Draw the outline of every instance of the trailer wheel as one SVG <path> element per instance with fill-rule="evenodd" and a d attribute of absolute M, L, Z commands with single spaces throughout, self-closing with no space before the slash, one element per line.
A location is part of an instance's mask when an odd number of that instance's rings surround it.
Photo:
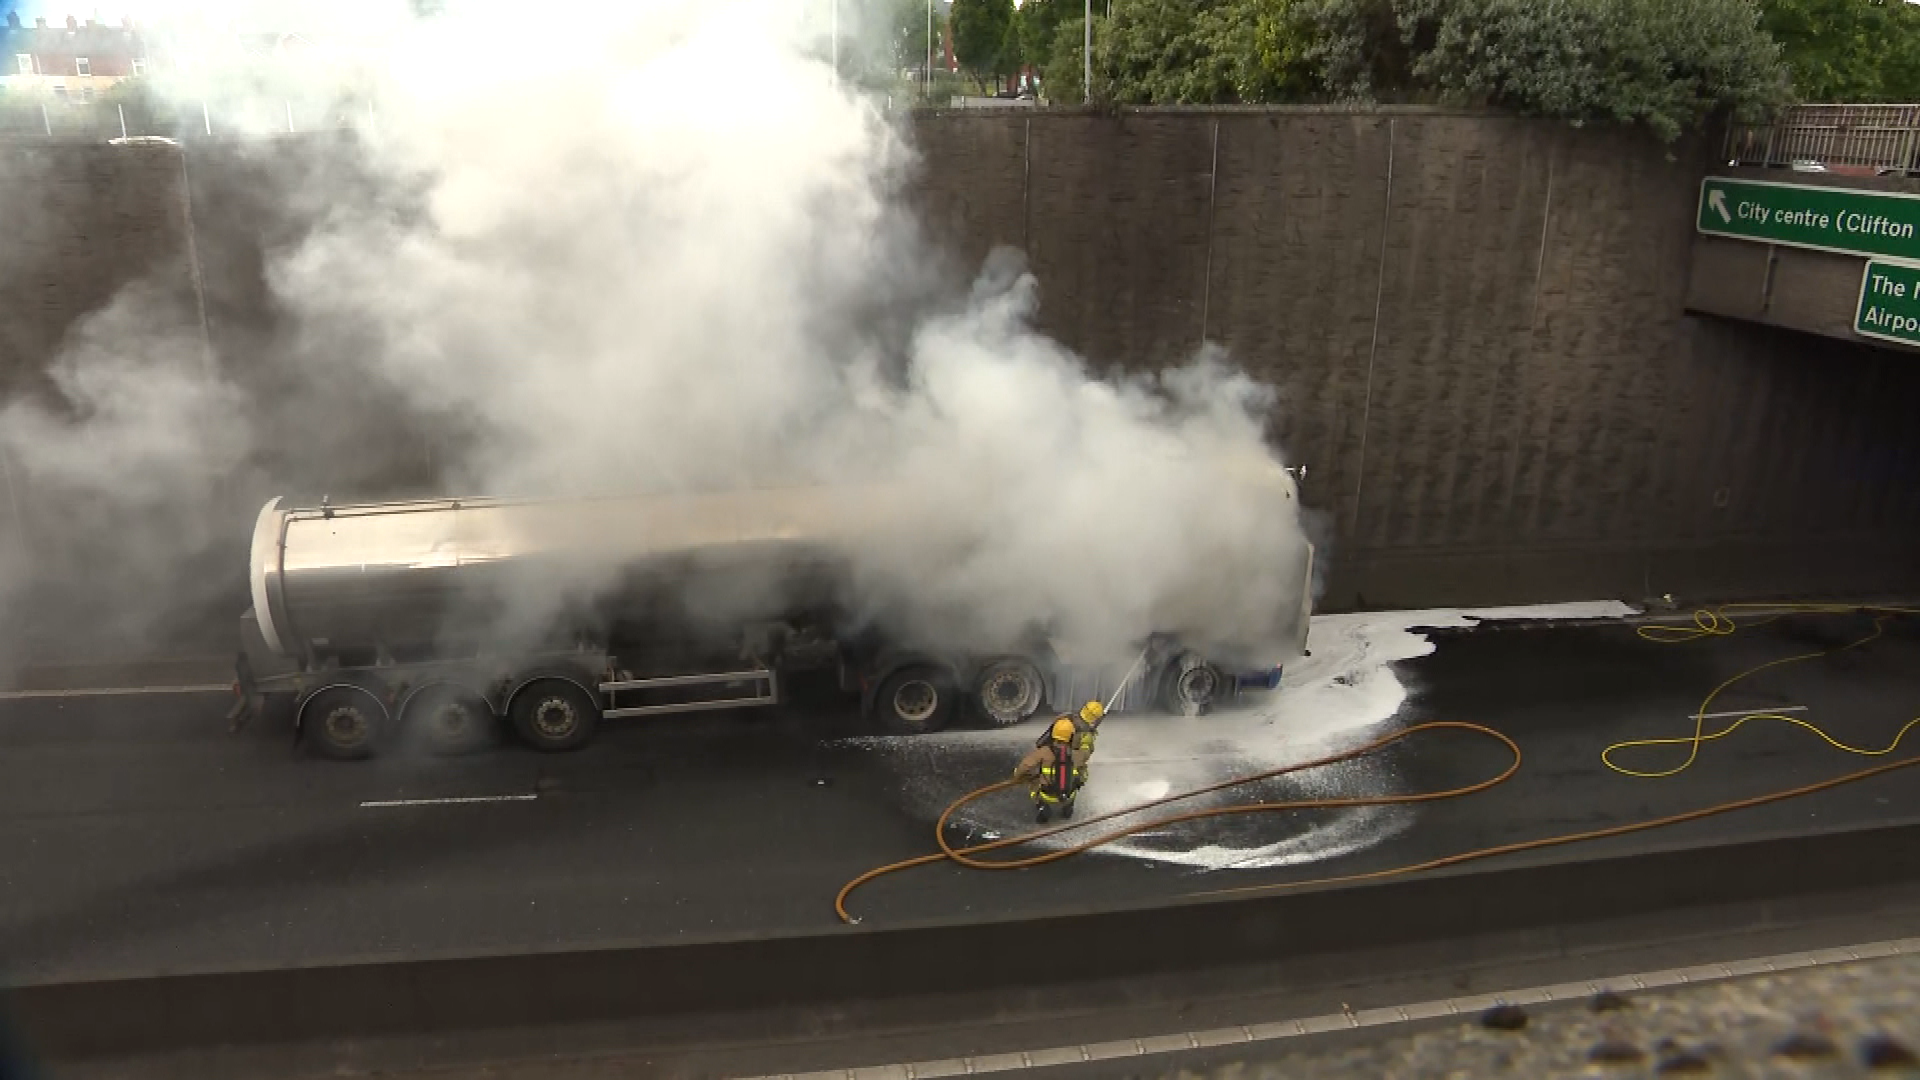
<path fill-rule="evenodd" d="M 1167 667 L 1161 681 L 1160 704 L 1169 712 L 1192 716 L 1202 714 L 1227 697 L 1231 689 L 1226 675 L 1194 654 L 1184 654 Z"/>
<path fill-rule="evenodd" d="M 335 760 L 360 760 L 371 756 L 386 719 L 386 711 L 374 694 L 363 688 L 351 686 L 336 686 L 322 690 L 307 701 L 300 715 L 302 734 L 320 755 Z"/>
<path fill-rule="evenodd" d="M 469 752 L 482 748 L 492 741 L 494 716 L 491 708 L 478 693 L 451 684 L 437 684 L 420 689 L 407 703 L 402 714 L 402 724 L 409 740 L 424 744 L 430 752 L 439 755 L 451 755 Z"/>
<path fill-rule="evenodd" d="M 993 662 L 983 669 L 976 680 L 972 697 L 977 710 L 988 723 L 1000 727 L 1017 724 L 1033 716 L 1041 707 L 1045 693 L 1045 684 L 1037 668 L 1030 662 L 1015 657 Z"/>
<path fill-rule="evenodd" d="M 559 678 L 543 678 L 528 684 L 515 695 L 510 710 L 513 726 L 523 740 L 537 750 L 552 752 L 573 750 L 583 745 L 591 738 L 599 718 L 599 708 L 588 693 L 575 683 Z"/>
<path fill-rule="evenodd" d="M 945 729 L 951 722 L 957 703 L 958 691 L 952 679 L 939 668 L 929 665 L 914 665 L 897 670 L 882 682 L 874 700 L 874 711 L 882 727 L 895 734 L 908 735 L 927 734 Z"/>

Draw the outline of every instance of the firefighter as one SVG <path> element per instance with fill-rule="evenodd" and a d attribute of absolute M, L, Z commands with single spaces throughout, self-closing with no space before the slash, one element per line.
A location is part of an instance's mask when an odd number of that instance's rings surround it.
<path fill-rule="evenodd" d="M 1072 741 L 1075 749 L 1090 758 L 1094 750 L 1098 725 L 1104 716 L 1104 708 L 1099 701 L 1089 701 L 1076 713 L 1063 713 L 1056 716 L 1055 723 L 1066 722 L 1072 724 L 1075 734 Z M 1051 728 L 1036 740 L 1035 747 L 1045 747 L 1052 737 Z"/>
<path fill-rule="evenodd" d="M 1014 777 L 1029 781 L 1030 795 L 1036 805 L 1036 821 L 1043 824 L 1049 820 L 1054 807 L 1060 807 L 1062 819 L 1071 819 L 1076 795 L 1086 781 L 1088 763 L 1093 752 L 1098 721 L 1104 716 L 1104 708 L 1097 701 L 1089 702 L 1076 714 L 1060 714 L 1040 737 L 1035 746 L 1016 767 Z"/>

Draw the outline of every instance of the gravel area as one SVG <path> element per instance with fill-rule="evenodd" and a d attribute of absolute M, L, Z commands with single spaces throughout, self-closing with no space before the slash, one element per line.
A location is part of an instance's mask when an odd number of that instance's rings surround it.
<path fill-rule="evenodd" d="M 1920 958 L 1909 956 L 1857 962 L 1589 1001 L 1553 1009 L 1494 1009 L 1468 1024 L 1413 1033 L 1367 1044 L 1298 1052 L 1175 1075 L 1192 1080 L 1234 1080 L 1258 1077 L 1346 1078 L 1619 1077 L 1795 1078 L 1920 1077 Z"/>

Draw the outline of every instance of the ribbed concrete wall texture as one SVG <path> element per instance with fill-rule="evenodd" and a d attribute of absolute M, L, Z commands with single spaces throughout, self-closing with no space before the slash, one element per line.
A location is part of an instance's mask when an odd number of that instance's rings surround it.
<path fill-rule="evenodd" d="M 937 113 L 919 119 L 929 164 L 921 186 L 934 226 L 975 254 L 994 241 L 1024 246 L 1040 278 L 1044 326 L 1095 363 L 1142 369 L 1182 360 L 1209 339 L 1282 393 L 1270 430 L 1289 462 L 1308 466 L 1305 490 L 1332 562 L 1322 607 L 1503 603 L 1599 596 L 1686 599 L 1898 592 L 1920 580 L 1920 367 L 1913 355 L 1738 321 L 1689 316 L 1685 310 L 1698 183 L 1710 164 L 1701 142 L 1667 150 L 1634 137 L 1594 134 L 1529 120 L 1431 112 L 1187 111 L 1088 115 Z"/>
<path fill-rule="evenodd" d="M 1207 341 L 1281 392 L 1270 432 L 1290 463 L 1308 466 L 1304 491 L 1329 568 L 1321 609 L 1675 596 L 1682 600 L 1897 593 L 1920 582 L 1920 363 L 1913 355 L 1752 323 L 1686 314 L 1698 182 L 1709 165 L 1703 142 L 1668 151 L 1644 141 L 1511 118 L 1425 111 L 1142 111 L 1117 114 L 968 110 L 915 117 L 922 166 L 910 192 L 931 232 L 966 266 L 1001 244 L 1024 249 L 1041 283 L 1041 325 L 1101 369 L 1147 370 L 1184 361 Z M 287 334 L 260 279 L 264 249 L 297 234 L 302 214 L 267 202 L 254 159 L 207 144 L 127 148 L 17 140 L 0 144 L 0 382 L 10 394 L 31 386 L 72 323 L 132 280 L 158 281 L 203 307 L 216 361 L 243 380 L 247 354 Z M 325 424 L 288 435 L 290 484 L 330 459 L 428 464 L 430 455 L 327 446 Z"/>

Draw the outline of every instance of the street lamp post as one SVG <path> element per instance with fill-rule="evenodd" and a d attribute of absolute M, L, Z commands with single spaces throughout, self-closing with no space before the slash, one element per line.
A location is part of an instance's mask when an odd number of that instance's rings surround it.
<path fill-rule="evenodd" d="M 839 72 L 837 56 L 838 46 L 838 22 L 837 18 L 838 6 L 838 0 L 832 0 L 830 9 L 831 13 L 831 60 L 836 81 L 838 80 Z"/>
<path fill-rule="evenodd" d="M 931 67 L 933 59 L 933 0 L 927 0 L 927 47 L 924 86 L 927 105 L 931 105 Z"/>
<path fill-rule="evenodd" d="M 1085 0 L 1085 11 L 1083 19 L 1083 104 L 1091 104 L 1091 0 Z"/>

